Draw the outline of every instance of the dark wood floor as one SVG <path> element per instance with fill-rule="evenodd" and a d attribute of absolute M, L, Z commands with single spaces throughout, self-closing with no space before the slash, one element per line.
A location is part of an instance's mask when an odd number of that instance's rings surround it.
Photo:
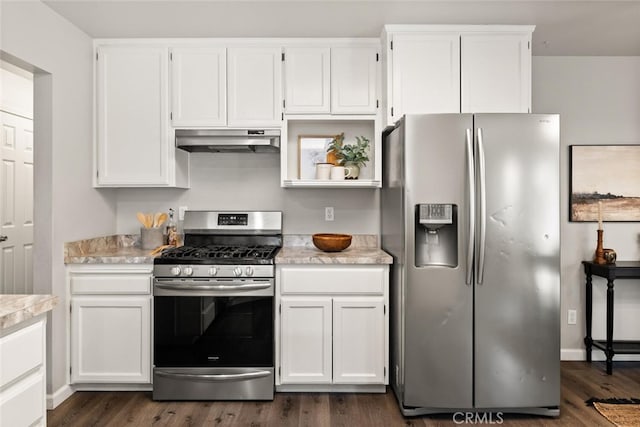
<path fill-rule="evenodd" d="M 279 426 L 445 426 L 460 425 L 454 422 L 451 414 L 445 415 L 405 418 L 400 414 L 394 395 L 389 391 L 385 394 L 293 393 L 277 393 L 273 402 L 153 402 L 149 392 L 77 392 L 48 415 L 48 426 Z M 640 362 L 615 362 L 612 377 L 604 374 L 604 363 L 562 362 L 562 391 L 561 414 L 559 418 L 536 417 L 504 414 L 502 426 L 608 426 L 612 425 L 593 408 L 585 404 L 585 400 L 593 397 L 602 398 L 640 397 Z M 499 423 L 499 418 L 494 415 L 494 425 Z"/>

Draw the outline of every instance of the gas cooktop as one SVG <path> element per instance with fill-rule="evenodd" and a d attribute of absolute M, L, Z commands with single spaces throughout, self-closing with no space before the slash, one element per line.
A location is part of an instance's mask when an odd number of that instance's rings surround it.
<path fill-rule="evenodd" d="M 217 245 L 209 245 L 205 246 L 185 246 L 164 250 L 161 255 L 155 258 L 154 264 L 261 264 L 273 264 L 276 255 L 280 248 L 279 246 L 263 245 L 239 246 Z"/>

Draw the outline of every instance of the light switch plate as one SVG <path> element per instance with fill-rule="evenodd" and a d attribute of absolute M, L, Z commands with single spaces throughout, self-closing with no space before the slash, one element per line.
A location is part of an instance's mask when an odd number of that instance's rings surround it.
<path fill-rule="evenodd" d="M 577 321 L 577 311 L 574 309 L 569 309 L 568 312 L 568 324 L 571 325 L 575 325 Z"/>

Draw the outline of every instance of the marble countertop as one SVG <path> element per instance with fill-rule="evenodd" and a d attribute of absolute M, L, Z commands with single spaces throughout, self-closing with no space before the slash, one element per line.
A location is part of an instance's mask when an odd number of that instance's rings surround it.
<path fill-rule="evenodd" d="M 376 235 L 353 235 L 352 243 L 350 247 L 340 252 L 324 252 L 314 247 L 310 235 L 283 235 L 283 247 L 275 258 L 275 264 L 389 264 L 393 262 L 392 257 L 378 247 L 378 240 Z M 155 256 L 150 254 L 152 250 L 143 250 L 138 246 L 139 236 L 131 235 L 116 235 L 66 243 L 64 260 L 65 264 L 152 264 Z"/>
<path fill-rule="evenodd" d="M 276 257 L 275 264 L 392 264 L 393 261 L 391 256 L 379 248 L 348 248 L 339 252 L 325 252 L 316 248 L 292 246 L 294 247 L 283 247 Z"/>
<path fill-rule="evenodd" d="M 152 264 L 156 255 L 150 255 L 152 250 L 148 249 L 141 249 L 139 246 L 139 236 L 135 235 L 116 235 L 100 237 L 73 242 L 65 243 L 64 260 L 65 264 Z"/>
<path fill-rule="evenodd" d="M 393 264 L 393 259 L 389 254 L 380 249 L 377 245 L 377 236 L 373 235 L 353 235 L 351 246 L 344 250 L 339 252 L 325 252 L 318 249 L 314 246 L 311 240 L 311 236 L 299 235 L 285 235 L 284 245 L 275 258 L 275 264 Z"/>
<path fill-rule="evenodd" d="M 0 294 L 0 330 L 6 329 L 37 316 L 50 310 L 58 303 L 58 297 L 51 295 L 34 295 L 12 294 Z"/>

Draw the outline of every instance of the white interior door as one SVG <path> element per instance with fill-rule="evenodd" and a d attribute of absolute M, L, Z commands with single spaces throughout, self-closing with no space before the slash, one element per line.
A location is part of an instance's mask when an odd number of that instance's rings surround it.
<path fill-rule="evenodd" d="M 33 292 L 33 183 L 34 179 L 33 170 L 33 123 L 32 119 L 0 111 L 0 155 L 1 159 L 0 170 L 0 237 L 0 293 L 28 294 Z"/>

